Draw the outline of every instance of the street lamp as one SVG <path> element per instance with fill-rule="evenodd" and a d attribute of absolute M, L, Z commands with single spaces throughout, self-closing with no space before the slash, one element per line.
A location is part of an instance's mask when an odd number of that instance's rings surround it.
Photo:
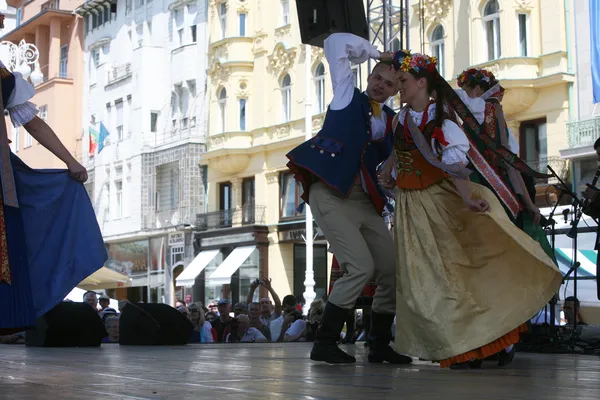
<path fill-rule="evenodd" d="M 39 51 L 36 46 L 21 40 L 18 45 L 8 41 L 4 41 L 0 42 L 0 57 L 10 71 L 21 73 L 24 79 L 30 79 L 32 84 L 35 86 L 43 82 L 44 78 L 39 65 Z M 33 72 L 30 66 L 35 64 L 35 68 Z"/>

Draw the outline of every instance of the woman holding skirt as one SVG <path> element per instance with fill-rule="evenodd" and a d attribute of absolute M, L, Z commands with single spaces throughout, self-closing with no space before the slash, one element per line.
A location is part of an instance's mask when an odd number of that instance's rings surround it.
<path fill-rule="evenodd" d="M 37 116 L 38 110 L 30 101 L 36 90 L 17 72 L 11 73 L 0 61 L 0 101 L 8 112 L 15 127 L 22 127 L 38 142 L 66 164 L 66 170 L 33 170 L 9 150 L 5 120 L 1 121 L 0 140 L 0 260 L 0 335 L 6 335 L 26 330 L 36 325 L 36 320 L 63 300 L 76 285 L 103 266 L 108 256 L 90 199 L 82 183 L 87 180 L 87 171 L 69 152 L 49 126 Z"/>
<path fill-rule="evenodd" d="M 401 99 L 406 105 L 395 118 L 395 150 L 380 179 L 380 185 L 397 187 L 394 225 L 397 260 L 397 306 L 396 343 L 397 351 L 440 363 L 442 367 L 464 368 L 480 366 L 482 360 L 519 341 L 519 333 L 525 330 L 525 323 L 548 302 L 559 286 L 562 278 L 560 272 L 538 244 L 511 222 L 494 193 L 485 187 L 469 181 L 468 158 L 469 142 L 465 134 L 444 110 L 444 93 L 434 58 L 424 55 L 398 51 L 395 60 L 402 72 L 399 84 Z M 437 104 L 430 99 L 434 90 Z"/>

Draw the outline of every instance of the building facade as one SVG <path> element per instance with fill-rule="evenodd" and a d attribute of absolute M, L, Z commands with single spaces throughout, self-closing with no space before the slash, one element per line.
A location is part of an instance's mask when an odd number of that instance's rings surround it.
<path fill-rule="evenodd" d="M 34 85 L 36 93 L 31 101 L 39 107 L 39 116 L 51 126 L 66 147 L 77 159 L 81 160 L 81 146 L 82 134 L 81 115 L 82 111 L 81 96 L 83 77 L 83 29 L 82 20 L 72 13 L 80 1 L 74 0 L 36 0 L 31 1 L 19 0 L 9 0 L 8 5 L 16 9 L 14 30 L 5 31 L 1 41 L 10 42 L 16 45 L 34 45 L 36 50 L 31 49 L 29 53 L 19 52 L 13 60 L 16 70 L 24 73 Z M 41 146 L 22 128 L 12 128 L 12 124 L 8 123 L 12 150 L 29 165 L 35 168 L 65 168 L 64 163 Z M 9 66 L 12 58 L 3 50 L 4 63 Z M 36 56 L 37 62 L 27 64 Z"/>
<path fill-rule="evenodd" d="M 576 100 L 575 83 L 576 66 L 573 58 L 572 27 L 572 6 L 562 0 L 487 0 L 462 1 L 440 0 L 425 2 L 423 16 L 419 9 L 419 1 L 411 0 L 410 5 L 410 46 L 415 52 L 417 49 L 439 57 L 440 73 L 455 85 L 457 75 L 469 67 L 485 68 L 492 71 L 506 90 L 502 103 L 508 125 L 519 141 L 520 157 L 536 170 L 547 173 L 548 164 L 563 178 L 569 178 L 569 166 L 560 156 L 560 150 L 567 145 L 566 127 L 573 113 L 572 107 Z M 540 207 L 549 206 L 546 194 L 547 181 L 539 181 L 536 202 Z"/>
<path fill-rule="evenodd" d="M 205 168 L 200 166 L 201 156 L 205 149 L 205 95 L 206 75 L 205 58 L 207 41 L 206 30 L 206 1 L 109 0 L 89 0 L 79 5 L 76 11 L 84 23 L 85 42 L 83 102 L 85 106 L 81 122 L 84 127 L 83 160 L 90 173 L 88 187 L 109 253 L 108 267 L 132 278 L 131 288 L 114 288 L 113 298 L 174 304 L 176 294 L 173 285 L 173 270 L 180 269 L 193 258 L 192 230 L 197 214 L 205 211 Z"/>
<path fill-rule="evenodd" d="M 597 43 L 598 38 L 592 38 L 590 30 L 592 18 L 598 18 L 590 14 L 589 2 L 580 2 L 571 2 L 573 8 L 574 54 L 574 63 L 577 74 L 575 85 L 576 98 L 575 96 L 574 114 L 571 121 L 568 125 L 568 145 L 561 149 L 561 155 L 572 163 L 573 177 L 573 191 L 580 195 L 585 189 L 587 183 L 591 183 L 598 167 L 597 157 L 593 147 L 594 142 L 600 138 L 600 103 L 594 103 L 592 76 L 592 69 L 599 71 L 600 66 L 592 64 L 591 57 L 592 42 Z M 600 23 L 597 19 L 594 20 L 596 24 Z"/>

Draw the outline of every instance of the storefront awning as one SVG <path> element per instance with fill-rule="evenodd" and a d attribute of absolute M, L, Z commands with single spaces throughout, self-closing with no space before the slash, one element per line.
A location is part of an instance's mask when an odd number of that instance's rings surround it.
<path fill-rule="evenodd" d="M 211 285 L 222 285 L 229 284 L 231 280 L 231 277 L 251 254 L 256 248 L 256 246 L 244 246 L 235 248 L 230 254 L 218 267 L 211 275 L 208 279 Z"/>
<path fill-rule="evenodd" d="M 596 276 L 596 262 L 597 252 L 593 250 L 577 250 L 577 260 L 581 265 L 577 271 L 578 278 L 588 278 Z M 567 248 L 557 248 L 555 251 L 556 256 L 561 272 L 565 275 L 569 270 L 572 267 L 575 256 L 573 249 Z M 570 278 L 572 279 L 573 275 L 571 273 Z"/>
<path fill-rule="evenodd" d="M 208 250 L 200 252 L 176 279 L 176 286 L 181 286 L 192 287 L 194 284 L 197 277 L 216 256 L 219 252 L 218 248 L 217 250 Z"/>
<path fill-rule="evenodd" d="M 112 270 L 106 267 L 102 267 L 94 273 L 86 278 L 77 286 L 82 289 L 87 290 L 112 289 L 112 288 L 129 287 L 131 286 L 131 279 L 127 276 Z"/>

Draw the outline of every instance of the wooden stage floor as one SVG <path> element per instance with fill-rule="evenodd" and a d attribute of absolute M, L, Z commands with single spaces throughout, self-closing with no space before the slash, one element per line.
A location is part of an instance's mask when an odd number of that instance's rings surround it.
<path fill-rule="evenodd" d="M 594 356 L 518 353 L 510 367 L 500 368 L 491 362 L 479 370 L 454 371 L 418 361 L 410 367 L 366 364 L 366 353 L 362 344 L 348 347 L 359 357 L 356 365 L 335 366 L 312 362 L 307 358 L 311 345 L 304 343 L 280 344 L 260 344 L 194 345 L 183 347 L 122 347 L 110 344 L 97 348 L 66 349 L 25 347 L 21 345 L 0 345 L 0 399 L 14 400 L 29 399 L 59 400 L 82 399 L 237 399 L 305 399 L 309 400 L 332 399 L 444 399 L 525 399 L 600 400 L 600 357 Z"/>

